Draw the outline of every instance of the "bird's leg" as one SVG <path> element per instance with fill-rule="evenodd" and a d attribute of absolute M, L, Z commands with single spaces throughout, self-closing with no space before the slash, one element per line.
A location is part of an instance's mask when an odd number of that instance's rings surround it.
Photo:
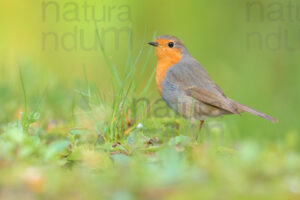
<path fill-rule="evenodd" d="M 199 129 L 200 132 L 204 123 L 204 120 L 200 120 Z"/>
<path fill-rule="evenodd" d="M 198 140 L 198 136 L 200 134 L 202 127 L 204 123 L 204 120 L 200 120 L 199 129 L 199 134 L 196 134 L 196 138 L 195 136 L 196 142 Z"/>

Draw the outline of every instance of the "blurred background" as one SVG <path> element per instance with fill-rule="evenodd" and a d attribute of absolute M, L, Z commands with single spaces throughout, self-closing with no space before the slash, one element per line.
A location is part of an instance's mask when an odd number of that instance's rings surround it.
<path fill-rule="evenodd" d="M 0 2 L 0 122 L 1 126 L 17 120 L 25 105 L 20 73 L 26 89 L 28 108 L 40 112 L 41 120 L 46 122 L 57 121 L 64 123 L 72 122 L 74 109 L 80 103 L 76 91 L 84 85 L 86 78 L 104 94 L 109 95 L 113 93 L 110 69 L 107 65 L 97 37 L 96 26 L 107 56 L 115 65 L 119 74 L 126 74 L 126 63 L 130 54 L 135 58 L 141 56 L 135 67 L 137 72 L 134 79 L 142 79 L 137 90 L 142 90 L 150 79 L 150 88 L 147 95 L 153 100 L 159 97 L 152 74 L 157 63 L 152 47 L 146 44 L 155 36 L 168 34 L 176 36 L 182 40 L 190 52 L 205 68 L 213 79 L 229 97 L 279 119 L 279 123 L 274 124 L 250 114 L 242 114 L 242 116 L 226 116 L 215 120 L 225 126 L 227 136 L 231 142 L 251 140 L 281 144 L 283 140 L 291 140 L 293 150 L 298 151 L 300 147 L 296 141 L 300 130 L 299 116 L 300 108 L 300 67 L 300 28 L 300 3 L 295 0 L 288 1 L 260 0 L 227 0 L 223 1 L 213 0 L 172 1 L 162 0 L 141 1 L 121 0 L 86 1 L 82 0 L 29 0 L 25 2 L 12 0 Z M 128 40 L 132 30 L 132 43 Z M 145 73 L 141 72 L 146 62 Z"/>
<path fill-rule="evenodd" d="M 242 117 L 234 116 L 225 116 L 223 120 L 233 121 L 242 138 L 254 135 L 259 137 L 280 138 L 287 132 L 299 130 L 298 116 L 299 110 L 299 71 L 300 31 L 298 27 L 299 22 L 297 10 L 297 2 L 273 1 L 193 1 L 187 2 L 151 1 L 136 2 L 123 0 L 105 1 L 61 1 L 29 1 L 22 5 L 17 1 L 6 1 L 1 3 L 0 21 L 1 81 L 1 108 L 0 121 L 6 121 L 11 120 L 16 110 L 22 108 L 21 90 L 19 76 L 19 68 L 23 71 L 28 95 L 38 98 L 47 90 L 55 94 L 52 100 L 50 94 L 40 106 L 48 106 L 45 101 L 54 106 L 52 112 L 70 112 L 71 99 L 64 99 L 68 95 L 72 96 L 78 81 L 83 80 L 83 66 L 85 67 L 90 81 L 94 83 L 104 92 L 109 92 L 111 83 L 110 76 L 96 37 L 95 26 L 98 28 L 108 55 L 120 71 L 124 70 L 127 57 L 129 52 L 128 41 L 130 26 L 133 32 L 133 55 L 137 56 L 141 48 L 145 48 L 141 60 L 135 67 L 140 69 L 147 52 L 151 47 L 145 43 L 151 41 L 154 33 L 158 35 L 167 34 L 175 35 L 184 41 L 191 54 L 202 64 L 216 82 L 228 96 L 241 102 L 273 116 L 279 119 L 280 123 L 272 124 L 247 114 Z M 152 54 L 147 69 L 147 75 L 143 79 L 148 79 L 156 64 L 156 57 Z M 158 97 L 154 81 L 151 85 L 151 97 Z"/>

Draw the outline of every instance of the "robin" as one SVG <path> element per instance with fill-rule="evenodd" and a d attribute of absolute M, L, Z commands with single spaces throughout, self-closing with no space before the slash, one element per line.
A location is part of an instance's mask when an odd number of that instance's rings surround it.
<path fill-rule="evenodd" d="M 200 130 L 205 119 L 209 117 L 215 117 L 227 114 L 239 114 L 242 112 L 247 112 L 258 116 L 273 122 L 277 122 L 277 120 L 263 113 L 239 103 L 227 97 L 219 87 L 214 82 L 199 62 L 190 55 L 183 42 L 174 36 L 164 35 L 156 38 L 155 42 L 147 43 L 155 47 L 156 57 L 157 57 L 156 78 L 156 84 L 160 94 L 167 105 L 172 109 L 186 118 L 190 118 L 193 120 L 200 120 Z"/>

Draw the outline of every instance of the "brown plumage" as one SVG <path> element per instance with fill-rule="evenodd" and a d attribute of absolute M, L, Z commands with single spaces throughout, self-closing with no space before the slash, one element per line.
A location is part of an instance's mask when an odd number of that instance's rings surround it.
<path fill-rule="evenodd" d="M 159 36 L 155 42 L 151 42 L 148 44 L 155 46 L 157 59 L 156 78 L 156 83 L 160 93 L 167 105 L 187 118 L 192 118 L 200 120 L 204 120 L 208 117 L 215 117 L 226 114 L 239 114 L 242 112 L 247 112 L 258 116 L 273 122 L 277 122 L 277 120 L 263 113 L 232 100 L 226 96 L 223 92 L 214 82 L 203 67 L 199 63 L 199 62 L 192 57 L 185 47 L 182 41 L 173 36 L 166 35 L 164 36 Z"/>

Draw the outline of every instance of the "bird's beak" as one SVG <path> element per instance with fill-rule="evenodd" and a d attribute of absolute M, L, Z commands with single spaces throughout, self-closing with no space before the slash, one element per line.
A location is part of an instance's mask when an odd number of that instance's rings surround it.
<path fill-rule="evenodd" d="M 156 47 L 158 46 L 158 42 L 148 42 L 148 44 L 153 46 Z"/>

